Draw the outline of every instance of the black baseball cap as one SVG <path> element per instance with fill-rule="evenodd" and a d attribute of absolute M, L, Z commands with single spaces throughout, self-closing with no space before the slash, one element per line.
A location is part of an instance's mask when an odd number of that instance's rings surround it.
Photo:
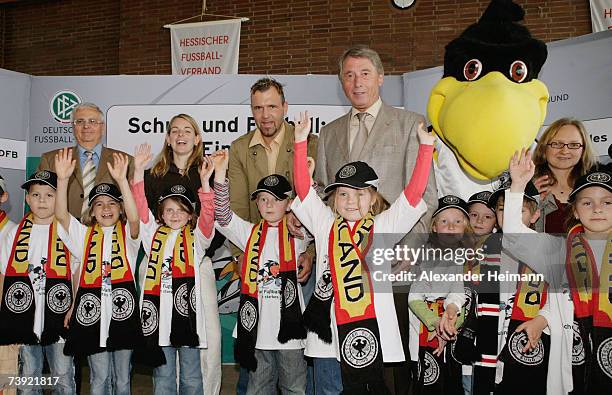
<path fill-rule="evenodd" d="M 489 199 L 489 206 L 494 210 L 500 196 L 502 196 L 506 190 L 510 188 L 511 184 L 511 180 L 509 179 L 497 189 L 492 193 Z M 539 193 L 533 182 L 529 181 L 526 186 L 523 194 L 524 198 L 525 198 L 534 202 L 539 203 Z"/>
<path fill-rule="evenodd" d="M 462 199 L 454 195 L 447 195 L 438 199 L 438 207 L 434 213 L 433 213 L 432 217 L 447 209 L 454 208 L 461 210 L 466 216 L 469 216 L 467 208 L 468 208 L 467 203 Z"/>
<path fill-rule="evenodd" d="M 277 174 L 273 174 L 263 178 L 259 181 L 257 185 L 257 189 L 251 193 L 251 200 L 254 200 L 259 192 L 267 192 L 273 195 L 279 200 L 283 200 L 291 197 L 292 188 L 288 180 L 284 176 Z"/>
<path fill-rule="evenodd" d="M 170 197 L 178 197 L 182 199 L 189 205 L 195 209 L 196 205 L 195 195 L 192 190 L 188 187 L 182 184 L 175 184 L 165 189 L 159 197 L 158 202 L 161 203 L 166 199 Z"/>
<path fill-rule="evenodd" d="M 28 190 L 32 184 L 45 184 L 53 188 L 53 189 L 57 189 L 57 174 L 54 172 L 46 170 L 41 170 L 43 171 L 38 171 L 31 174 L 27 181 L 23 184 L 21 186 L 22 189 Z"/>
<path fill-rule="evenodd" d="M 88 201 L 88 205 L 89 203 L 90 207 L 94 199 L 99 196 L 104 195 L 108 196 L 115 200 L 115 201 L 122 202 L 122 195 L 119 189 L 115 184 L 109 183 L 100 183 L 93 187 L 89 194 Z"/>
<path fill-rule="evenodd" d="M 379 179 L 375 171 L 367 163 L 360 161 L 356 161 L 345 164 L 337 171 L 334 182 L 325 187 L 324 192 L 328 193 L 340 186 L 344 186 L 355 189 L 364 189 L 372 187 L 377 191 L 379 184 Z"/>
<path fill-rule="evenodd" d="M 470 197 L 467 202 L 468 207 L 472 204 L 477 203 L 481 203 L 488 206 L 489 199 L 492 193 L 493 192 L 487 191 L 482 191 L 476 193 L 471 196 Z"/>
<path fill-rule="evenodd" d="M 608 190 L 612 192 L 612 174 L 605 170 L 599 170 L 595 171 L 592 171 L 584 175 L 577 179 L 575 183 L 574 188 L 570 194 L 568 200 L 569 202 L 573 202 L 578 192 L 585 189 L 589 187 L 598 186 Z"/>

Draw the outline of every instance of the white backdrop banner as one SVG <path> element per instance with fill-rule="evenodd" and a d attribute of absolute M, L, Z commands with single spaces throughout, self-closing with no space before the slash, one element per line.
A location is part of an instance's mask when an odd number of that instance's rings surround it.
<path fill-rule="evenodd" d="M 167 25 L 171 33 L 172 67 L 172 73 L 182 75 L 237 74 L 239 54 L 241 19 L 228 20 L 171 25 Z"/>
<path fill-rule="evenodd" d="M 590 0 L 590 4 L 592 27 L 592 32 L 598 32 L 607 30 L 612 29 L 612 0 Z"/>
<path fill-rule="evenodd" d="M 162 152 L 167 124 L 173 116 L 183 112 L 190 115 L 197 121 L 201 128 L 205 154 L 210 154 L 220 149 L 229 148 L 231 142 L 248 131 L 256 128 L 255 122 L 252 116 L 250 105 L 181 105 L 115 105 L 108 109 L 107 116 L 107 140 L 110 147 L 132 154 L 136 145 L 145 141 L 152 145 L 152 152 Z M 311 132 L 318 135 L 323 125 L 347 113 L 351 106 L 331 105 L 291 105 L 286 118 L 290 123 L 299 112 L 308 110 L 312 121 L 312 127 Z"/>

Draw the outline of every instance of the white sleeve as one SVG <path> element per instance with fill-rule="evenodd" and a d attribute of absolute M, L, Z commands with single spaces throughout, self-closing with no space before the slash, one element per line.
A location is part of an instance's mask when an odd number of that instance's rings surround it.
<path fill-rule="evenodd" d="M 0 274 L 4 275 L 6 272 L 14 240 L 18 226 L 14 225 L 12 228 L 2 230 L 4 231 L 2 237 L 0 241 Z M 5 226 L 6 227 L 10 226 L 8 222 Z"/>
<path fill-rule="evenodd" d="M 215 228 L 219 231 L 237 247 L 244 252 L 254 224 L 251 223 L 244 220 L 234 213 L 232 213 L 231 219 L 227 226 L 222 226 L 215 220 Z"/>
<path fill-rule="evenodd" d="M 85 239 L 88 227 L 82 224 L 74 217 L 70 215 L 69 229 L 67 231 L 60 223 L 58 227 L 58 235 L 68 249 L 76 260 L 82 261 L 84 253 Z"/>
<path fill-rule="evenodd" d="M 400 195 L 387 211 L 386 210 L 374 217 L 375 223 L 374 230 L 378 233 L 395 234 L 397 237 L 393 244 L 397 244 L 414 226 L 427 211 L 427 206 L 423 199 L 420 200 L 415 208 L 410 205 L 403 192 Z"/>
<path fill-rule="evenodd" d="M 151 245 L 156 231 L 159 226 L 150 210 L 149 212 L 149 218 L 147 223 L 140 221 L 140 231 L 139 233 L 141 238 L 142 244 L 146 254 L 149 255 L 150 253 Z"/>
<path fill-rule="evenodd" d="M 564 240 L 561 238 L 537 232 L 525 226 L 522 222 L 522 215 L 523 193 L 512 193 L 506 189 L 504 203 L 503 232 L 502 244 L 504 249 L 517 259 L 526 263 L 534 270 L 538 273 L 547 274 L 551 268 L 547 267 L 546 261 L 550 259 L 544 259 L 558 254 L 564 250 Z"/>
<path fill-rule="evenodd" d="M 198 252 L 198 256 L 202 257 L 206 254 L 206 249 L 208 249 L 215 234 L 214 226 L 210 237 L 206 237 L 200 230 L 199 226 L 196 226 L 195 235 L 195 247 Z"/>
<path fill-rule="evenodd" d="M 329 233 L 329 225 L 334 219 L 334 215 L 330 207 L 326 206 L 311 185 L 307 195 L 302 202 L 297 196 L 291 204 L 291 209 L 303 225 L 314 235 L 318 234 L 322 231 Z"/>

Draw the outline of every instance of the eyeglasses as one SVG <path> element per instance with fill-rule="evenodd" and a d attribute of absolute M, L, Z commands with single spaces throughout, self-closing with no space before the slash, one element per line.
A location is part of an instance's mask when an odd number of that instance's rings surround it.
<path fill-rule="evenodd" d="M 86 125 L 92 126 L 100 124 L 104 123 L 103 122 L 95 119 L 77 119 L 73 121 L 73 124 L 76 126 L 82 127 Z"/>
<path fill-rule="evenodd" d="M 584 145 L 580 143 L 575 142 L 569 143 L 564 143 L 553 141 L 555 142 L 548 143 L 547 145 L 552 148 L 555 149 L 562 149 L 567 146 L 568 148 L 572 150 L 576 150 L 582 148 Z"/>

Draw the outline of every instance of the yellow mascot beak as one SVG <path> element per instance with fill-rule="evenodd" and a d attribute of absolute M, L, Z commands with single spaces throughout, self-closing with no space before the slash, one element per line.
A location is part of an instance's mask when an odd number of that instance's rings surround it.
<path fill-rule="evenodd" d="M 435 132 L 454 153 L 461 167 L 471 176 L 477 179 L 486 180 L 499 176 L 508 166 L 509 159 L 514 152 L 532 144 L 546 116 L 546 108 L 549 94 L 545 85 L 538 80 L 534 79 L 526 83 L 516 83 L 511 81 L 498 71 L 488 73 L 479 80 L 461 82 L 452 77 L 443 78 L 434 86 L 428 102 L 427 113 Z"/>

